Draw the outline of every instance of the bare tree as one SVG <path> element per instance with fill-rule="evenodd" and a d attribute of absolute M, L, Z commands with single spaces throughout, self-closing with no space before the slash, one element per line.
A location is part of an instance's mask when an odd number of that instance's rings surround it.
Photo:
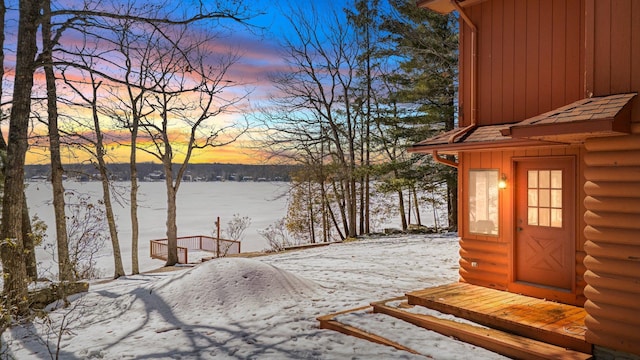
<path fill-rule="evenodd" d="M 322 190 L 326 200 L 333 204 L 325 209 L 335 208 L 339 218 L 333 220 L 335 227 L 346 237 L 354 237 L 358 235 L 357 219 L 359 214 L 357 194 L 358 172 L 358 144 L 361 140 L 359 128 L 362 124 L 361 91 L 357 83 L 358 57 L 359 50 L 355 38 L 355 31 L 341 20 L 338 13 L 331 14 L 332 21 L 320 20 L 316 12 L 304 12 L 299 10 L 288 18 L 294 30 L 292 37 L 285 42 L 286 56 L 291 72 L 274 75 L 272 80 L 279 93 L 270 100 L 271 108 L 266 111 L 278 113 L 279 122 L 269 127 L 273 132 L 267 142 L 281 154 L 296 154 L 305 164 L 315 164 L 324 170 L 318 179 L 323 185 Z"/>
<path fill-rule="evenodd" d="M 155 43 L 153 58 L 157 60 L 146 70 L 154 79 L 156 86 L 153 94 L 149 99 L 149 104 L 157 111 L 140 118 L 140 128 L 151 141 L 149 146 L 138 145 L 139 149 L 154 156 L 162 163 L 165 176 L 167 199 L 167 221 L 168 257 L 166 266 L 177 264 L 177 241 L 176 204 L 177 194 L 184 174 L 194 151 L 199 149 L 219 147 L 232 143 L 245 132 L 247 127 L 238 127 L 237 124 L 220 121 L 215 124 L 211 123 L 217 116 L 231 112 L 245 99 L 246 95 L 239 96 L 226 94 L 233 83 L 226 78 L 230 68 L 238 59 L 238 55 L 232 52 L 217 59 L 210 55 L 205 58 L 205 45 L 214 39 L 208 38 L 198 39 L 184 29 L 173 32 L 169 42 L 166 37 Z M 173 165 L 178 155 L 182 158 L 175 172 Z M 180 129 L 187 129 L 181 134 L 175 134 Z"/>
<path fill-rule="evenodd" d="M 83 106 L 90 110 L 91 118 L 91 122 L 88 128 L 92 130 L 91 136 L 81 131 L 72 132 L 67 133 L 70 138 L 78 138 L 71 143 L 77 144 L 87 152 L 92 154 L 92 158 L 96 161 L 95 165 L 100 175 L 103 195 L 102 199 L 105 209 L 105 213 L 109 230 L 112 247 L 114 263 L 114 279 L 125 275 L 122 259 L 116 223 L 111 197 L 110 179 L 106 164 L 107 151 L 105 145 L 104 135 L 100 118 L 101 114 L 99 103 L 99 92 L 102 82 L 97 79 L 95 74 L 91 72 L 86 73 L 87 82 L 70 80 L 65 71 L 61 72 L 65 83 L 82 101 L 74 105 Z M 93 64 L 89 62 L 94 57 L 90 56 L 83 58 L 85 68 L 92 68 Z M 86 128 L 79 118 L 75 123 Z"/>
<path fill-rule="evenodd" d="M 35 58 L 37 51 L 37 32 L 40 16 L 40 7 L 38 2 L 27 0 L 19 0 L 19 7 L 20 15 L 18 23 L 18 30 L 14 84 L 7 148 L 7 163 L 5 172 L 4 191 L 2 211 L 2 220 L 0 228 L 0 256 L 2 260 L 4 279 L 3 291 L 5 307 L 20 315 L 28 311 L 27 294 L 27 287 L 28 281 L 24 258 L 24 241 L 22 231 L 22 221 L 24 201 L 24 168 L 27 146 L 29 119 L 31 108 L 31 95 L 34 79 Z"/>
<path fill-rule="evenodd" d="M 18 0 L 19 12 L 16 57 L 16 66 L 13 79 L 14 84 L 7 146 L 7 168 L 5 180 L 0 238 L 4 239 L 0 245 L 0 250 L 5 278 L 3 290 L 6 308 L 23 314 L 26 310 L 27 281 L 24 257 L 24 241 L 22 233 L 22 216 L 25 203 L 23 191 L 25 157 L 28 145 L 28 134 L 34 73 L 37 67 L 36 61 L 37 49 L 37 32 L 42 20 L 43 9 L 42 3 L 28 0 Z M 177 10 L 176 5 L 168 1 L 155 7 L 133 1 L 129 4 L 113 4 L 113 9 L 103 2 L 94 2 L 59 4 L 50 7 L 56 9 L 49 13 L 47 6 L 46 17 L 51 20 L 52 27 L 51 46 L 54 52 L 51 64 L 66 66 L 73 63 L 72 59 L 56 57 L 55 53 L 67 54 L 69 58 L 73 58 L 73 45 L 65 47 L 65 39 L 61 33 L 70 31 L 84 31 L 99 38 L 103 32 L 99 27 L 102 20 L 126 19 L 152 25 L 187 26 L 196 22 L 229 20 L 244 23 L 258 12 L 239 1 L 203 2 L 188 14 Z M 122 83 L 121 74 L 104 71 L 104 67 L 99 66 L 89 70 L 108 80 Z M 60 24 L 53 20 L 60 19 Z M 158 7 L 164 11 L 158 12 Z"/>
<path fill-rule="evenodd" d="M 65 205 L 63 181 L 63 171 L 60 147 L 60 135 L 58 129 L 58 118 L 57 95 L 56 81 L 54 71 L 52 54 L 54 41 L 52 32 L 51 13 L 51 0 L 42 0 L 43 11 L 42 34 L 43 51 L 41 55 L 46 80 L 47 102 L 47 120 L 49 139 L 50 158 L 51 168 L 51 177 L 55 222 L 59 281 L 68 281 L 73 280 L 73 274 L 70 263 L 69 257 L 67 228 L 65 210 Z"/>
<path fill-rule="evenodd" d="M 151 114 L 154 110 L 147 105 L 145 96 L 153 86 L 151 80 L 146 71 L 155 60 L 151 57 L 151 52 L 154 46 L 153 41 L 158 37 L 157 30 L 147 24 L 141 24 L 130 19 L 117 19 L 116 24 L 113 28 L 114 32 L 114 41 L 116 50 L 124 59 L 122 68 L 123 74 L 123 84 L 115 84 L 108 87 L 113 99 L 119 99 L 119 102 L 115 102 L 111 106 L 105 106 L 103 110 L 112 118 L 117 120 L 119 126 L 127 129 L 130 133 L 129 143 L 125 145 L 130 146 L 129 166 L 130 170 L 130 190 L 129 194 L 131 229 L 131 254 L 132 274 L 140 273 L 139 264 L 138 244 L 139 238 L 138 199 L 137 147 L 140 119 Z M 123 89 L 127 95 L 121 96 Z"/>

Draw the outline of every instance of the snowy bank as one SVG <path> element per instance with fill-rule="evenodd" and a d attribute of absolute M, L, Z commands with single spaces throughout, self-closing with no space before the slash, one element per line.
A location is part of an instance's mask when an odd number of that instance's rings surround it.
<path fill-rule="evenodd" d="M 456 236 L 413 235 L 370 239 L 249 259 L 235 258 L 213 260 L 187 270 L 139 275 L 92 285 L 89 292 L 76 298 L 69 308 L 55 310 L 50 314 L 51 324 L 40 320 L 31 326 L 15 327 L 3 335 L 3 343 L 8 344 L 12 356 L 19 359 L 35 358 L 48 359 L 56 350 L 56 344 L 60 335 L 60 359 L 67 359 L 404 359 L 425 358 L 319 328 L 315 317 L 401 295 L 410 290 L 457 281 L 458 249 Z M 372 331 L 387 333 L 397 341 L 405 341 L 423 353 L 437 359 L 455 359 L 472 354 L 474 359 L 500 359 L 499 355 L 398 321 L 382 321 L 379 315 L 355 315 L 351 321 Z"/>

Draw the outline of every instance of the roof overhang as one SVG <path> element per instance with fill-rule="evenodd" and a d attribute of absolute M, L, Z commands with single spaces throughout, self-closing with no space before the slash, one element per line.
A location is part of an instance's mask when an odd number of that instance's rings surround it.
<path fill-rule="evenodd" d="M 457 2 L 459 6 L 463 8 L 467 7 L 486 1 L 486 0 L 429 0 L 417 0 L 417 6 L 423 8 L 429 9 L 433 11 L 437 12 L 441 14 L 448 14 L 457 9 L 452 2 Z"/>
<path fill-rule="evenodd" d="M 456 154 L 462 151 L 485 151 L 499 149 L 503 150 L 507 149 L 527 147 L 565 145 L 547 141 L 514 138 L 502 135 L 501 131 L 510 125 L 494 125 L 482 126 L 471 129 L 464 134 L 460 135 L 460 129 L 449 131 L 415 144 L 408 148 L 408 151 L 414 153 L 431 153 L 434 151 L 444 154 Z M 451 141 L 459 135 L 456 141 Z"/>
<path fill-rule="evenodd" d="M 514 138 L 529 139 L 570 143 L 582 143 L 588 138 L 626 134 L 631 133 L 631 104 L 637 93 L 629 93 L 582 99 L 563 107 L 520 122 L 501 130 L 502 135 Z"/>
<path fill-rule="evenodd" d="M 407 151 L 417 153 L 429 153 L 436 151 L 445 154 L 455 154 L 461 151 L 479 151 L 528 147 L 547 146 L 565 146 L 569 144 L 583 143 L 587 138 L 626 134 L 631 132 L 631 110 L 632 102 L 638 94 L 628 93 L 583 99 L 549 112 L 513 124 L 488 125 L 465 129 L 456 129 L 417 143 L 411 146 Z"/>

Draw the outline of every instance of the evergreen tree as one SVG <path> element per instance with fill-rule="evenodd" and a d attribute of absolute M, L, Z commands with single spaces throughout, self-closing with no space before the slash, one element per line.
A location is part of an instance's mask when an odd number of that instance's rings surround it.
<path fill-rule="evenodd" d="M 443 16 L 416 7 L 413 0 L 388 0 L 394 11 L 384 18 L 382 27 L 387 34 L 386 41 L 388 50 L 380 55 L 396 59 L 399 65 L 396 71 L 389 72 L 386 79 L 390 92 L 386 109 L 394 109 L 391 105 L 406 104 L 396 108 L 400 112 L 384 119 L 385 124 L 393 130 L 393 135 L 401 137 L 411 142 L 423 140 L 440 132 L 453 129 L 455 125 L 455 98 L 456 94 L 458 32 L 457 20 L 454 15 Z M 455 169 L 438 164 L 434 164 L 430 158 L 422 159 L 417 155 L 410 159 L 396 162 L 395 166 L 399 167 L 411 181 L 422 188 L 430 187 L 441 183 L 446 184 L 447 190 L 449 229 L 457 229 L 457 175 Z M 417 163 L 424 168 L 418 171 L 409 171 L 408 167 Z M 405 106 L 411 103 L 415 106 Z"/>

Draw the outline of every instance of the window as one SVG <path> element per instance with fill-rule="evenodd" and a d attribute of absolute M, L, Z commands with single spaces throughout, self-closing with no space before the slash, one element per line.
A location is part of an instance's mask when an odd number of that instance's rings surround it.
<path fill-rule="evenodd" d="M 493 235 L 498 235 L 498 184 L 499 172 L 496 170 L 470 170 L 469 175 L 469 233 Z"/>
<path fill-rule="evenodd" d="M 562 170 L 528 170 L 527 177 L 527 184 L 528 225 L 562 228 Z"/>

